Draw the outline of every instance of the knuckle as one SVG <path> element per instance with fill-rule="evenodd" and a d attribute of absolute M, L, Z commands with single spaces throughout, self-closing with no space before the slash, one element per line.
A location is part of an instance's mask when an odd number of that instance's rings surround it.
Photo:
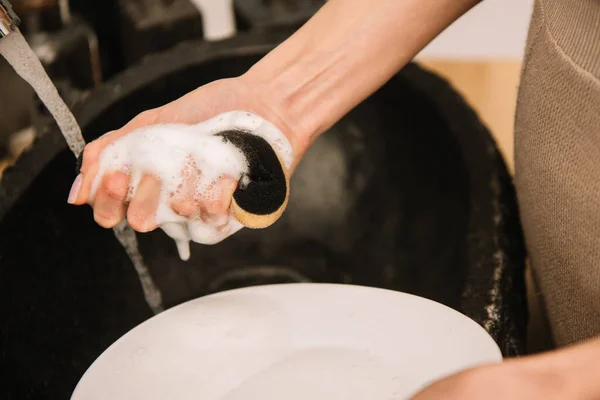
<path fill-rule="evenodd" d="M 144 124 L 154 124 L 158 119 L 159 113 L 159 109 L 149 109 L 151 110 L 146 110 L 142 112 L 135 117 L 133 121 L 137 123 Z"/>
<path fill-rule="evenodd" d="M 100 145 L 96 142 L 91 142 L 84 147 L 83 154 L 83 160 L 81 170 L 84 174 L 88 170 L 92 164 L 96 161 L 101 149 Z"/>
<path fill-rule="evenodd" d="M 136 231 L 141 232 L 143 231 L 144 225 L 143 223 L 144 219 L 139 216 L 136 212 L 131 210 L 131 207 L 128 211 L 127 216 L 127 220 L 132 229 Z"/>
<path fill-rule="evenodd" d="M 194 213 L 195 209 L 194 204 L 188 201 L 176 201 L 172 203 L 172 209 L 178 214 L 185 217 L 189 217 L 190 216 Z"/>
<path fill-rule="evenodd" d="M 94 213 L 94 219 L 97 224 L 102 227 L 106 229 L 109 229 L 114 227 L 120 221 L 117 221 L 114 217 L 110 216 L 103 215 L 103 214 L 96 211 Z"/>
<path fill-rule="evenodd" d="M 228 206 L 226 201 L 223 199 L 219 199 L 217 200 L 209 201 L 204 204 L 205 209 L 209 214 L 216 215 L 221 215 L 226 214 Z"/>
<path fill-rule="evenodd" d="M 487 388 L 491 382 L 489 382 L 490 375 L 488 367 L 480 367 L 468 370 L 463 373 L 459 375 L 459 379 L 457 379 L 455 388 L 461 392 L 472 393 L 476 393 L 481 388 Z"/>
<path fill-rule="evenodd" d="M 116 187 L 108 187 L 106 190 L 108 197 L 114 200 L 122 202 L 125 200 L 127 192 L 126 191 Z"/>
<path fill-rule="evenodd" d="M 132 205 L 128 210 L 127 215 L 127 220 L 132 229 L 138 232 L 144 233 L 152 231 L 154 228 L 150 222 L 149 224 L 149 216 L 142 210 Z"/>
<path fill-rule="evenodd" d="M 115 200 L 122 202 L 125 200 L 127 194 L 128 188 L 126 184 L 120 179 L 113 176 L 105 179 L 104 188 L 108 197 Z"/>

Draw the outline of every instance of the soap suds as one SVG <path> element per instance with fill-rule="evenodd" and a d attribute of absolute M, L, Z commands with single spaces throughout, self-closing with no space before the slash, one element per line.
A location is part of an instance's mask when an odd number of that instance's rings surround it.
<path fill-rule="evenodd" d="M 166 234 L 175 240 L 180 257 L 186 261 L 190 256 L 189 241 L 204 244 L 215 244 L 241 229 L 243 225 L 230 215 L 227 221 L 204 222 L 199 214 L 189 218 L 178 215 L 171 208 L 172 199 L 189 198 L 206 202 L 217 201 L 221 195 L 219 180 L 227 176 L 245 185 L 248 166 L 245 156 L 239 149 L 215 134 L 230 130 L 238 130 L 259 136 L 265 139 L 279 155 L 283 163 L 289 168 L 293 161 L 293 151 L 287 139 L 274 125 L 254 114 L 243 111 L 231 111 L 196 125 L 170 124 L 143 127 L 113 142 L 104 149 L 100 156 L 98 173 L 92 186 L 92 199 L 95 195 L 104 174 L 111 171 L 122 171 L 130 176 L 129 201 L 133 197 L 143 176 L 148 173 L 153 175 L 161 182 L 161 192 L 155 218 L 156 222 Z"/>

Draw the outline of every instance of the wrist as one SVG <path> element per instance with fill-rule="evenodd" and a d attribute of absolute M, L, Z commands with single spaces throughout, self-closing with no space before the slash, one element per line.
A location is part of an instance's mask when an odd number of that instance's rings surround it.
<path fill-rule="evenodd" d="M 290 66 L 290 70 L 285 72 L 285 76 L 274 77 L 266 66 L 257 64 L 240 78 L 253 88 L 264 105 L 260 108 L 269 109 L 265 118 L 275 118 L 272 122 L 284 129 L 287 137 L 293 144 L 294 149 L 302 154 L 306 151 L 318 134 L 320 124 L 319 115 L 312 110 L 304 109 L 305 100 L 300 98 L 298 91 L 294 88 L 294 84 L 300 77 L 295 72 L 295 66 Z"/>
<path fill-rule="evenodd" d="M 263 101 L 271 107 L 296 143 L 301 156 L 319 136 L 334 124 L 355 105 L 353 101 L 357 99 L 339 88 L 345 84 L 351 86 L 350 79 L 345 77 L 346 73 L 350 73 L 351 63 L 346 61 L 343 54 L 336 55 L 330 54 L 321 56 L 313 51 L 303 51 L 310 45 L 294 40 L 288 40 L 252 67 L 252 68 L 240 78 L 262 95 Z M 332 62 L 332 58 L 336 58 L 336 62 Z"/>
<path fill-rule="evenodd" d="M 278 99 L 266 86 L 244 74 L 232 80 L 236 81 L 235 95 L 227 103 L 222 111 L 242 110 L 254 113 L 274 125 L 287 139 L 293 151 L 293 159 L 290 172 L 293 172 L 309 146 L 305 139 L 305 135 L 292 123 L 288 112 Z"/>
<path fill-rule="evenodd" d="M 600 382 L 598 379 L 598 371 L 600 368 L 600 339 L 596 338 L 579 344 L 574 344 L 566 347 L 559 351 L 555 355 L 551 353 L 545 355 L 546 359 L 540 361 L 540 368 L 544 368 L 542 364 L 551 365 L 561 375 L 565 377 L 569 391 L 569 398 L 576 399 L 583 399 L 600 398 Z"/>
<path fill-rule="evenodd" d="M 348 112 L 384 84 L 423 47 L 450 23 L 475 4 L 479 0 L 381 0 L 376 7 L 366 0 L 329 0 L 302 28 L 257 63 L 240 79 L 260 96 L 279 120 L 280 127 L 285 129 L 297 146 L 301 156 L 320 134 L 327 130 Z M 432 21 L 426 24 L 420 21 Z"/>
<path fill-rule="evenodd" d="M 530 377 L 535 377 L 541 386 L 551 389 L 556 398 L 581 399 L 600 398 L 600 383 L 597 378 L 597 372 L 599 368 L 600 350 L 600 339 L 595 339 L 583 343 L 569 346 L 564 348 L 518 360 L 512 362 L 520 363 L 523 376 L 529 376 L 530 381 L 536 380 Z"/>

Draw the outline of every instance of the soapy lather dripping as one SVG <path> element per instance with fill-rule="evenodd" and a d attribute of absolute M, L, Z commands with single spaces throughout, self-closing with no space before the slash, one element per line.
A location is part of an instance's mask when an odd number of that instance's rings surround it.
<path fill-rule="evenodd" d="M 55 119 L 70 149 L 77 158 L 84 148 L 85 144 L 80 128 L 75 118 L 58 93 L 56 88 L 46 73 L 38 58 L 18 29 L 14 28 L 14 30 L 0 41 L 0 52 L 13 67 L 18 74 L 33 87 L 38 96 Z M 113 229 L 115 236 L 124 248 L 134 266 L 144 293 L 145 299 L 152 311 L 156 314 L 164 310 L 162 296 L 153 280 L 139 250 L 135 232 L 124 222 Z"/>
<path fill-rule="evenodd" d="M 101 184 L 103 175 L 110 171 L 126 171 L 131 178 L 130 193 L 135 193 L 142 177 L 146 174 L 154 175 L 162 184 L 154 217 L 155 224 L 175 241 L 180 258 L 185 261 L 190 258 L 190 242 L 208 245 L 216 244 L 245 227 L 252 229 L 266 228 L 276 222 L 286 208 L 289 192 L 289 184 L 286 171 L 293 161 L 293 151 L 285 135 L 275 126 L 258 115 L 241 110 L 232 110 L 218 115 L 197 124 L 160 124 L 141 127 L 118 139 L 102 151 L 98 160 L 98 172 L 91 188 L 93 198 Z M 172 198 L 189 196 L 204 201 L 216 201 L 221 195 L 217 182 L 225 176 L 240 182 L 232 194 L 228 216 L 222 216 L 218 222 L 205 220 L 200 215 L 190 218 L 177 214 L 171 207 Z M 201 171 L 190 184 L 186 171 Z"/>

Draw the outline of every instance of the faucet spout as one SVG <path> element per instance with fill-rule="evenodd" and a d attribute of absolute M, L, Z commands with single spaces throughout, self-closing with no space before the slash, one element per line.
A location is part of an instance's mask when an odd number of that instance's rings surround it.
<path fill-rule="evenodd" d="M 0 40 L 4 37 L 17 30 L 17 28 L 21 22 L 19 18 L 13 10 L 11 4 L 6 0 L 0 0 Z"/>

